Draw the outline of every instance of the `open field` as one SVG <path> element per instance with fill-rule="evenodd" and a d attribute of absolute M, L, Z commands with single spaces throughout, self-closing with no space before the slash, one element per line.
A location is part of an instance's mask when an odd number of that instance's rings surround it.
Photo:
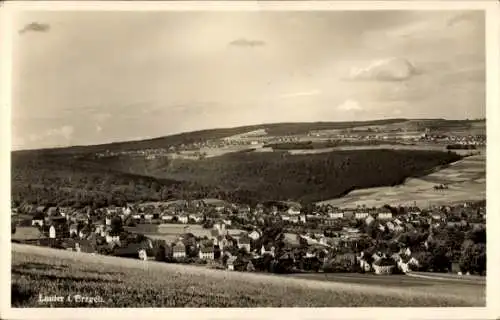
<path fill-rule="evenodd" d="M 200 267 L 155 262 L 94 255 L 22 245 L 12 244 L 12 307 L 47 307 L 51 306 L 64 307 L 90 306 L 99 307 L 380 307 L 405 307 L 484 306 L 485 299 L 481 289 L 466 289 L 458 285 L 446 289 L 442 286 L 426 287 L 394 287 L 382 285 L 371 285 L 286 278 L 279 276 L 212 270 Z M 102 296 L 102 302 L 92 305 L 79 304 L 75 302 L 39 304 L 38 295 L 66 295 Z"/>
<path fill-rule="evenodd" d="M 412 205 L 415 201 L 418 206 L 425 207 L 429 205 L 435 205 L 459 203 L 465 201 L 482 200 L 486 198 L 486 157 L 484 153 L 479 155 L 471 156 L 451 164 L 442 169 L 425 176 L 418 178 L 410 178 L 406 180 L 404 184 L 392 187 L 387 187 L 371 188 L 356 190 L 341 198 L 321 202 L 343 207 L 350 207 L 358 205 L 365 205 L 369 207 L 376 206 L 382 206 L 386 204 L 395 205 Z M 434 190 L 432 187 L 439 184 L 448 184 L 448 190 Z"/>
<path fill-rule="evenodd" d="M 289 276 L 296 278 L 315 280 L 370 285 L 392 287 L 420 288 L 428 290 L 432 290 L 438 287 L 443 291 L 447 291 L 451 293 L 463 290 L 467 290 L 471 294 L 484 297 L 485 293 L 485 277 L 481 277 L 477 276 L 473 279 L 467 278 L 460 278 L 455 274 L 440 274 L 434 273 L 428 274 L 429 278 L 425 278 L 426 272 L 414 273 L 425 277 L 413 277 L 405 275 L 379 275 L 369 274 L 347 273 L 321 273 L 299 274 L 294 274 Z M 434 276 L 436 279 L 429 279 Z"/>
<path fill-rule="evenodd" d="M 201 225 L 189 224 L 167 224 L 153 225 L 145 224 L 143 225 L 139 225 L 135 227 L 125 227 L 128 231 L 141 233 L 151 238 L 156 239 L 164 240 L 168 242 L 172 242 L 177 240 L 180 235 L 188 233 L 191 233 L 197 237 L 204 237 L 206 236 L 210 238 L 211 234 L 211 229 L 204 229 Z M 228 229 L 228 233 L 231 235 L 235 235 L 240 234 L 243 230 L 235 229 Z"/>

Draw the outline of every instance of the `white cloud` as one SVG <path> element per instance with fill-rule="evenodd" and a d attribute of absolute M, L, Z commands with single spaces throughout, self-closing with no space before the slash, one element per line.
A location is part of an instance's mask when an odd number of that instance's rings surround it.
<path fill-rule="evenodd" d="M 101 132 L 102 131 L 102 127 L 98 124 L 96 126 L 96 130 L 97 132 Z"/>
<path fill-rule="evenodd" d="M 367 67 L 361 67 L 363 68 L 355 67 L 351 68 L 350 73 L 348 78 L 351 80 L 366 80 L 389 81 L 398 81 L 405 80 L 416 74 L 416 69 L 409 61 L 403 58 L 390 58 L 386 59 L 372 61 Z"/>
<path fill-rule="evenodd" d="M 338 106 L 337 107 L 338 110 L 345 111 L 359 111 L 363 110 L 363 109 L 356 100 L 347 100 Z"/>
<path fill-rule="evenodd" d="M 66 140 L 70 140 L 72 137 L 74 130 L 74 129 L 72 126 L 66 125 L 62 127 L 57 129 L 53 129 L 49 130 L 46 134 L 46 136 L 61 136 L 65 138 Z"/>
<path fill-rule="evenodd" d="M 281 95 L 280 98 L 290 98 L 304 96 L 311 96 L 320 94 L 322 92 L 319 90 L 310 90 L 312 91 L 307 91 L 290 93 Z"/>

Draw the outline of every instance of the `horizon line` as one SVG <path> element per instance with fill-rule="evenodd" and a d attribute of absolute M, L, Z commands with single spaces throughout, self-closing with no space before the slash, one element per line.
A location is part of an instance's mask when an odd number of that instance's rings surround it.
<path fill-rule="evenodd" d="M 205 129 L 199 129 L 187 131 L 180 131 L 165 135 L 149 138 L 147 137 L 139 139 L 127 140 L 122 140 L 118 141 L 93 144 L 83 144 L 64 146 L 60 146 L 37 148 L 33 148 L 12 150 L 12 144 L 11 147 L 11 153 L 25 151 L 39 151 L 56 150 L 74 148 L 96 147 L 110 145 L 125 143 L 129 143 L 145 141 L 150 141 L 164 138 L 172 136 L 206 131 L 217 130 L 232 129 L 244 127 L 263 126 L 282 124 L 303 124 L 310 123 L 308 124 L 319 123 L 358 123 L 379 121 L 398 120 L 404 121 L 419 120 L 433 120 L 456 121 L 486 121 L 486 117 L 480 118 L 472 118 L 450 119 L 441 117 L 433 118 L 399 118 L 379 118 L 366 120 L 344 121 L 316 121 L 294 122 L 282 122 L 260 123 L 242 125 L 238 126 L 222 127 L 216 127 Z"/>

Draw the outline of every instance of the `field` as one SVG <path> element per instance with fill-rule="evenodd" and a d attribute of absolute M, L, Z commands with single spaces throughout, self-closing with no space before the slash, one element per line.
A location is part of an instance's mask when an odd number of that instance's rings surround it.
<path fill-rule="evenodd" d="M 485 153 L 468 157 L 451 164 L 442 169 L 425 176 L 407 179 L 404 184 L 392 187 L 384 187 L 356 190 L 341 198 L 320 202 L 323 203 L 329 203 L 336 206 L 347 206 L 365 205 L 369 207 L 387 204 L 396 205 L 410 205 L 416 202 L 418 206 L 426 207 L 430 204 L 435 205 L 459 203 L 465 201 L 482 200 L 486 198 L 486 158 Z M 449 189 L 441 190 L 434 190 L 434 185 L 447 184 Z"/>
<path fill-rule="evenodd" d="M 135 227 L 125 227 L 128 231 L 141 233 L 151 238 L 156 239 L 164 240 L 170 243 L 176 241 L 180 235 L 187 233 L 191 233 L 197 237 L 202 237 L 206 236 L 210 238 L 211 234 L 210 233 L 211 229 L 204 229 L 201 225 L 187 224 L 169 224 L 151 225 L 146 224 L 142 225 L 139 225 Z M 242 232 L 242 230 L 236 229 L 228 229 L 228 233 L 231 235 L 236 235 Z"/>
<path fill-rule="evenodd" d="M 430 286 L 386 286 L 382 283 L 378 285 L 297 279 L 279 276 L 212 270 L 206 268 L 103 256 L 97 256 L 73 252 L 13 244 L 12 249 L 12 307 L 198 307 L 394 307 L 406 307 L 485 306 L 484 287 L 465 287 L 459 284 L 446 286 L 440 285 Z M 76 302 L 52 303 L 38 303 L 39 294 L 68 296 L 78 294 L 83 296 L 100 297 L 99 302 L 90 305 Z"/>

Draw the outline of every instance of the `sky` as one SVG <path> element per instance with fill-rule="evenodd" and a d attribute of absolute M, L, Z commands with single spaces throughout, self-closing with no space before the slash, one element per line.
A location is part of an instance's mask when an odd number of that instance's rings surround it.
<path fill-rule="evenodd" d="M 485 117 L 485 38 L 484 13 L 480 11 L 260 11 L 138 12 L 26 11 L 16 15 L 13 38 L 12 145 L 13 150 L 103 143 L 148 138 L 195 130 L 274 122 L 341 121 L 393 118 L 437 118 L 460 119 Z"/>

